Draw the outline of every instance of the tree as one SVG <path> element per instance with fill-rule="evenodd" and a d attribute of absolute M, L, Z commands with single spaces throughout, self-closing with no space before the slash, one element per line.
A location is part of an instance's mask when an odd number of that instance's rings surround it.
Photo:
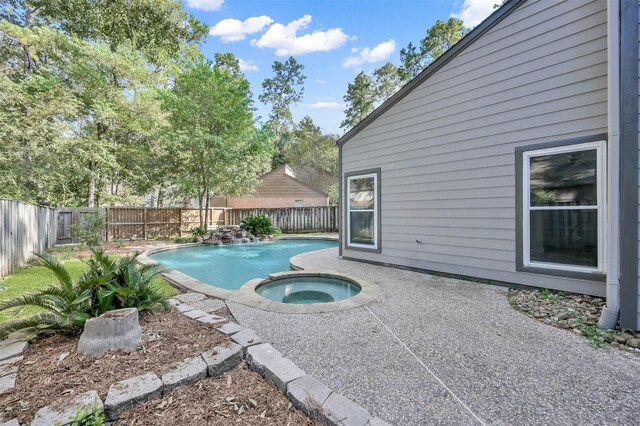
<path fill-rule="evenodd" d="M 253 114 L 253 104 L 249 83 L 242 74 L 233 73 L 227 66 L 217 66 L 202 59 L 188 65 L 176 79 L 173 88 L 162 93 L 164 108 L 170 115 L 171 126 L 164 136 L 165 147 L 175 155 L 178 168 L 176 172 L 178 183 L 185 196 L 198 197 L 201 228 L 206 226 L 204 212 L 208 210 L 210 198 L 216 196 L 245 195 L 253 189 L 262 173 L 268 170 L 268 162 L 272 152 L 269 139 L 254 127 Z"/>
<path fill-rule="evenodd" d="M 439 20 L 427 31 L 427 35 L 421 42 L 421 50 L 422 56 L 426 59 L 427 64 L 432 62 L 440 56 L 460 40 L 469 31 L 465 28 L 462 20 L 455 18 L 450 18 L 446 21 Z"/>
<path fill-rule="evenodd" d="M 398 71 L 401 80 L 405 83 L 409 81 L 422 71 L 423 67 L 423 58 L 421 52 L 410 42 L 406 48 L 401 49 L 400 54 L 401 65 Z"/>
<path fill-rule="evenodd" d="M 232 53 L 215 53 L 215 67 L 222 67 L 226 68 L 233 73 L 237 74 L 241 73 L 239 59 Z"/>
<path fill-rule="evenodd" d="M 330 192 L 333 186 L 337 186 L 338 178 L 338 149 L 335 144 L 337 135 L 325 135 L 309 116 L 305 116 L 296 127 L 293 133 L 293 141 L 290 150 L 287 155 L 287 163 L 291 164 L 296 172 L 297 177 L 309 184 L 326 192 Z"/>
<path fill-rule="evenodd" d="M 400 76 L 403 82 L 407 82 L 415 77 L 427 66 L 450 48 L 462 38 L 468 31 L 461 20 L 456 18 L 451 18 L 446 21 L 438 20 L 432 27 L 428 29 L 426 37 L 421 40 L 419 49 L 410 42 L 406 48 L 401 49 L 400 54 L 400 59 L 402 64 L 399 70 Z"/>
<path fill-rule="evenodd" d="M 265 79 L 262 84 L 263 92 L 258 99 L 265 104 L 270 104 L 272 108 L 267 125 L 274 135 L 276 149 L 272 163 L 273 168 L 282 165 L 288 148 L 290 132 L 293 125 L 293 118 L 290 110 L 291 106 L 301 102 L 304 92 L 304 83 L 306 76 L 302 73 L 304 66 L 298 63 L 294 57 L 290 57 L 286 62 L 273 61 L 272 69 L 275 76 Z"/>
<path fill-rule="evenodd" d="M 347 107 L 344 112 L 346 117 L 341 124 L 340 128 L 350 128 L 356 125 L 370 113 L 374 109 L 374 105 L 376 98 L 376 92 L 374 82 L 368 75 L 361 71 L 355 78 L 353 83 L 348 84 L 347 93 L 343 98 L 346 103 Z"/>
<path fill-rule="evenodd" d="M 390 62 L 388 62 L 383 66 L 376 69 L 373 74 L 375 78 L 377 100 L 383 102 L 395 94 L 401 85 L 401 82 L 398 68 Z"/>

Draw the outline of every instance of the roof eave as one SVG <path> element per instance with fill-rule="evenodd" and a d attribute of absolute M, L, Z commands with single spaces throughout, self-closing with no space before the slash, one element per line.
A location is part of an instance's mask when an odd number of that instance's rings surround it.
<path fill-rule="evenodd" d="M 500 22 L 519 6 L 527 0 L 509 0 L 466 35 L 462 39 L 434 61 L 415 77 L 361 121 L 336 141 L 336 145 L 341 146 L 365 128 L 378 117 L 402 99 L 433 74 L 454 58 L 476 40 Z"/>

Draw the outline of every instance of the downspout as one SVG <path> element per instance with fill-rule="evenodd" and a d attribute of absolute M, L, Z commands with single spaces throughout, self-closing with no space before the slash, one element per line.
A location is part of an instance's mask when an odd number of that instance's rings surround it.
<path fill-rule="evenodd" d="M 608 61 L 607 80 L 608 92 L 607 100 L 608 108 L 608 128 L 607 161 L 608 178 L 607 193 L 607 212 L 606 216 L 607 230 L 606 295 L 606 305 L 603 309 L 598 325 L 600 328 L 611 329 L 616 327 L 618 321 L 620 304 L 620 164 L 620 4 L 619 0 L 608 1 L 607 33 L 608 49 Z"/>

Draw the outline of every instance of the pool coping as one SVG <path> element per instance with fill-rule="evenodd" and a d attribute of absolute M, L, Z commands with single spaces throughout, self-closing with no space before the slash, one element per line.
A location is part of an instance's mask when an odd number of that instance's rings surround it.
<path fill-rule="evenodd" d="M 290 314 L 302 314 L 331 312 L 354 308 L 367 304 L 381 295 L 381 290 L 378 285 L 363 280 L 342 272 L 325 269 L 304 268 L 301 261 L 303 256 L 326 250 L 334 250 L 334 248 L 323 249 L 302 253 L 291 258 L 289 263 L 292 270 L 272 273 L 267 278 L 257 277 L 246 282 L 237 290 L 228 290 L 204 282 L 179 271 L 167 267 L 163 264 L 152 259 L 148 256 L 155 253 L 183 248 L 203 246 L 201 242 L 200 243 L 176 244 L 152 248 L 140 253 L 137 259 L 142 265 L 159 265 L 166 268 L 162 275 L 166 280 L 177 287 L 214 297 L 242 304 L 266 311 Z M 359 286 L 361 290 L 358 294 L 348 299 L 332 302 L 304 305 L 280 303 L 266 299 L 256 293 L 254 288 L 266 281 L 273 279 L 296 276 L 312 276 L 342 278 L 353 282 Z M 277 239 L 321 239 L 333 241 L 338 241 L 336 237 L 310 236 L 282 236 Z"/>

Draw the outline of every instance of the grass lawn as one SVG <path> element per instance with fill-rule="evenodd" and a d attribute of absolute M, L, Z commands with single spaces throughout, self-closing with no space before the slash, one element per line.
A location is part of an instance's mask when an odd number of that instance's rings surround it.
<path fill-rule="evenodd" d="M 43 266 L 29 266 L 18 270 L 11 275 L 0 281 L 0 286 L 5 287 L 5 291 L 0 292 L 0 300 L 11 298 L 41 289 L 57 283 L 53 273 Z M 75 280 L 86 270 L 86 266 L 80 259 L 69 259 L 62 262 Z M 33 307 L 24 308 L 17 316 L 12 310 L 0 312 L 0 323 L 23 316 L 25 316 L 42 311 L 41 309 Z M 171 297 L 179 292 L 162 278 L 158 277 L 157 281 Z"/>

